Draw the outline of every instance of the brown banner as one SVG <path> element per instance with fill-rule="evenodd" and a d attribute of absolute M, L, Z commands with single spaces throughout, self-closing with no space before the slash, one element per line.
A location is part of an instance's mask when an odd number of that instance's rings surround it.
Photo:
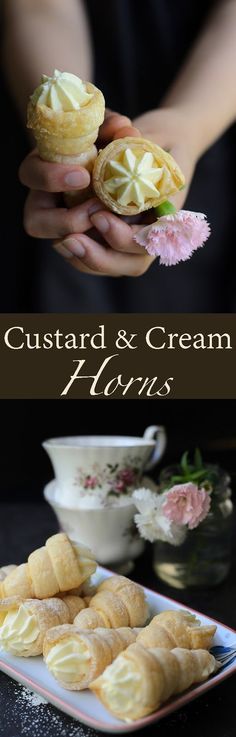
<path fill-rule="evenodd" d="M 0 314 L 0 399 L 14 398 L 109 399 L 175 399 L 236 398 L 236 360 L 235 356 L 236 340 L 236 315 L 220 314 L 118 314 L 114 315 L 38 314 Z"/>

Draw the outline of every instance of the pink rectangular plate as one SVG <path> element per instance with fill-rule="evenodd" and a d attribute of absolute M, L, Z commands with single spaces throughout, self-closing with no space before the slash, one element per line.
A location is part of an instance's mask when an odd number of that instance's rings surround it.
<path fill-rule="evenodd" d="M 135 731 L 158 721 L 173 712 L 220 683 L 236 671 L 236 632 L 208 617 L 180 604 L 176 601 L 160 595 L 152 591 L 145 589 L 152 616 L 157 613 L 169 609 L 187 609 L 197 615 L 203 624 L 217 623 L 217 630 L 213 645 L 220 647 L 222 652 L 228 654 L 228 648 L 233 648 L 235 652 L 222 669 L 205 683 L 194 687 L 183 695 L 174 698 L 156 712 L 147 717 L 132 723 L 127 724 L 116 719 L 111 716 L 90 691 L 73 692 L 67 691 L 59 686 L 48 671 L 41 657 L 35 658 L 16 658 L 1 650 L 0 657 L 0 669 L 17 681 L 43 696 L 47 701 L 74 718 L 95 729 L 110 733 L 126 733 Z M 99 582 L 113 573 L 100 567 L 92 579 Z"/>

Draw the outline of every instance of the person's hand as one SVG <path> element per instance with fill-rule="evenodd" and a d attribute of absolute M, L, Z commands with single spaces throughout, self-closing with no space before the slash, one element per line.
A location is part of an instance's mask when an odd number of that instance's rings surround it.
<path fill-rule="evenodd" d="M 63 192 L 87 188 L 90 182 L 90 177 L 86 169 L 76 166 L 67 166 L 41 161 L 36 149 L 22 162 L 19 172 L 21 182 L 30 189 L 25 206 L 24 224 L 27 233 L 33 237 L 53 240 L 55 249 L 79 271 L 94 274 L 117 276 L 125 275 L 136 276 L 143 274 L 153 260 L 145 251 L 133 241 L 133 236 L 139 226 L 130 226 L 120 218 L 105 210 L 103 205 L 98 199 L 93 198 L 70 209 L 58 205 L 59 195 Z M 139 135 L 139 131 L 132 126 L 131 122 L 127 117 L 108 111 L 103 125 L 100 130 L 99 145 L 104 145 L 115 137 L 132 136 Z"/>
<path fill-rule="evenodd" d="M 187 117 L 183 115 L 178 109 L 172 108 L 162 108 L 144 114 L 134 120 L 134 125 L 138 127 L 143 137 L 152 141 L 166 150 L 172 155 L 182 170 L 186 180 L 186 187 L 171 199 L 178 209 L 182 208 L 186 199 L 198 158 L 198 152 L 195 143 L 194 136 L 191 135 L 191 130 L 188 123 Z"/>

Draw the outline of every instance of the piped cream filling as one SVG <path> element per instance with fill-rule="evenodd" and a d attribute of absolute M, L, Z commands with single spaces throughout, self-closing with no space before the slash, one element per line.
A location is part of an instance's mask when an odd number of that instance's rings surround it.
<path fill-rule="evenodd" d="M 22 603 L 19 608 L 8 612 L 0 629 L 0 645 L 5 649 L 17 655 L 25 650 L 26 651 L 37 639 L 40 633 L 40 632 L 36 616 L 30 613 L 28 609 Z"/>
<path fill-rule="evenodd" d="M 141 675 L 137 670 L 135 664 L 131 661 L 126 659 L 120 654 L 111 665 L 106 668 L 101 678 L 102 684 L 102 691 L 104 694 L 106 702 L 114 713 L 120 713 L 129 719 L 129 714 L 133 711 L 134 705 L 140 703 L 142 692 L 142 679 Z"/>
<path fill-rule="evenodd" d="M 91 550 L 85 546 L 81 544 L 72 543 L 73 548 L 77 558 L 81 575 L 85 581 L 91 574 L 95 572 L 97 565 L 93 554 Z"/>
<path fill-rule="evenodd" d="M 152 199 L 161 195 L 162 191 L 170 186 L 171 180 L 171 175 L 165 167 L 159 167 L 155 164 L 155 160 L 152 153 L 135 150 L 128 148 L 115 159 L 108 162 L 106 170 L 104 186 L 107 192 L 120 204 L 124 206 L 130 205 L 143 206 L 148 199 Z"/>
<path fill-rule="evenodd" d="M 91 656 L 87 647 L 83 642 L 76 639 L 69 638 L 63 640 L 51 648 L 45 659 L 46 665 L 55 678 L 67 683 L 73 683 L 78 682 L 89 674 Z"/>
<path fill-rule="evenodd" d="M 63 71 L 55 70 L 53 76 L 51 77 L 43 75 L 41 84 L 36 89 L 31 98 L 34 103 L 41 105 L 43 104 L 57 112 L 61 111 L 66 112 L 78 110 L 89 102 L 94 95 L 87 93 L 86 86 L 78 76 Z"/>

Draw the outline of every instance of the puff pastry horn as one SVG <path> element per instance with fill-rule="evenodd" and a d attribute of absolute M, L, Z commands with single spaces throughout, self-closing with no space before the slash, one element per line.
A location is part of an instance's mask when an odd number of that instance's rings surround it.
<path fill-rule="evenodd" d="M 98 130 L 104 119 L 105 111 L 105 102 L 102 92 L 90 82 L 82 82 L 77 76 L 55 70 L 53 77 L 42 77 L 42 83 L 35 91 L 29 101 L 27 115 L 27 127 L 33 130 L 40 157 L 45 160 L 62 164 L 76 164 L 84 167 L 91 173 L 97 154 L 97 150 L 94 144 L 98 136 Z M 66 195 L 66 201 L 69 207 L 81 198 L 82 192 L 72 192 Z M 87 190 L 83 190 L 83 199 L 88 194 Z M 81 98 L 78 108 L 77 102 Z"/>
<path fill-rule="evenodd" d="M 80 597 L 72 596 L 65 596 L 61 598 L 50 598 L 45 600 L 33 599 L 22 599 L 19 595 L 0 601 L 0 646 L 14 655 L 22 657 L 37 656 L 43 653 L 43 641 L 48 630 L 57 626 L 72 622 L 76 613 L 77 613 L 86 606 Z"/>
<path fill-rule="evenodd" d="M 86 606 L 89 606 L 90 601 L 93 596 L 97 593 L 97 586 L 96 586 L 92 583 L 90 579 L 86 579 L 86 580 L 82 585 L 75 589 L 73 589 L 69 592 L 73 595 L 79 596 L 83 598 L 86 604 Z"/>
<path fill-rule="evenodd" d="M 28 562 L 16 567 L 4 580 L 0 585 L 0 598 L 18 595 L 25 599 L 30 598 L 36 598 L 41 599 L 48 598 L 77 587 L 91 575 L 96 569 L 96 564 L 92 552 L 87 548 L 82 545 L 76 544 L 71 542 L 65 533 L 58 533 L 47 540 L 45 546 L 38 549 L 31 553 L 28 559 Z"/>
<path fill-rule="evenodd" d="M 65 625 L 50 629 L 47 633 L 44 641 L 43 652 L 46 664 L 51 673 L 62 686 L 70 690 L 81 690 L 87 688 L 91 682 L 101 674 L 108 665 L 112 663 L 119 653 L 126 649 L 131 643 L 135 642 L 136 636 L 136 632 L 130 628 L 108 629 L 104 628 L 100 628 L 90 631 L 83 631 L 78 627 L 74 625 Z"/>
<path fill-rule="evenodd" d="M 9 574 L 10 573 L 17 567 L 15 564 L 10 564 L 5 566 L 4 566 L 0 568 L 0 582 L 4 580 Z"/>
<path fill-rule="evenodd" d="M 170 649 L 171 650 L 176 647 L 191 649 L 209 649 L 212 644 L 212 640 L 216 631 L 216 626 L 212 625 L 202 626 L 199 620 L 189 612 L 180 610 L 181 611 L 165 611 L 155 616 L 149 625 L 141 630 L 137 638 L 137 642 L 147 648 L 154 648 L 158 647 Z"/>
<path fill-rule="evenodd" d="M 75 619 L 75 624 L 82 629 L 95 629 L 99 627 L 111 628 L 128 627 L 140 627 L 144 625 L 148 617 L 148 608 L 143 588 L 134 582 L 122 576 L 111 576 L 104 581 L 98 588 L 97 593 L 90 601 L 89 607 L 84 612 L 80 612 Z"/>
<path fill-rule="evenodd" d="M 159 205 L 185 185 L 185 179 L 179 167 L 171 155 L 155 144 L 143 138 L 126 137 L 112 142 L 100 152 L 95 162 L 93 172 L 93 186 L 96 193 L 108 209 L 123 215 L 134 215 Z"/>
<path fill-rule="evenodd" d="M 116 717 L 126 721 L 135 721 L 159 709 L 160 705 L 166 701 L 172 696 L 183 692 L 195 683 L 203 682 L 213 673 L 217 670 L 217 663 L 215 659 L 208 651 L 202 650 L 191 651 L 181 648 L 176 648 L 171 651 L 159 648 L 148 650 L 136 643 L 128 647 L 90 686 L 91 690 L 95 693 L 106 708 Z"/>

